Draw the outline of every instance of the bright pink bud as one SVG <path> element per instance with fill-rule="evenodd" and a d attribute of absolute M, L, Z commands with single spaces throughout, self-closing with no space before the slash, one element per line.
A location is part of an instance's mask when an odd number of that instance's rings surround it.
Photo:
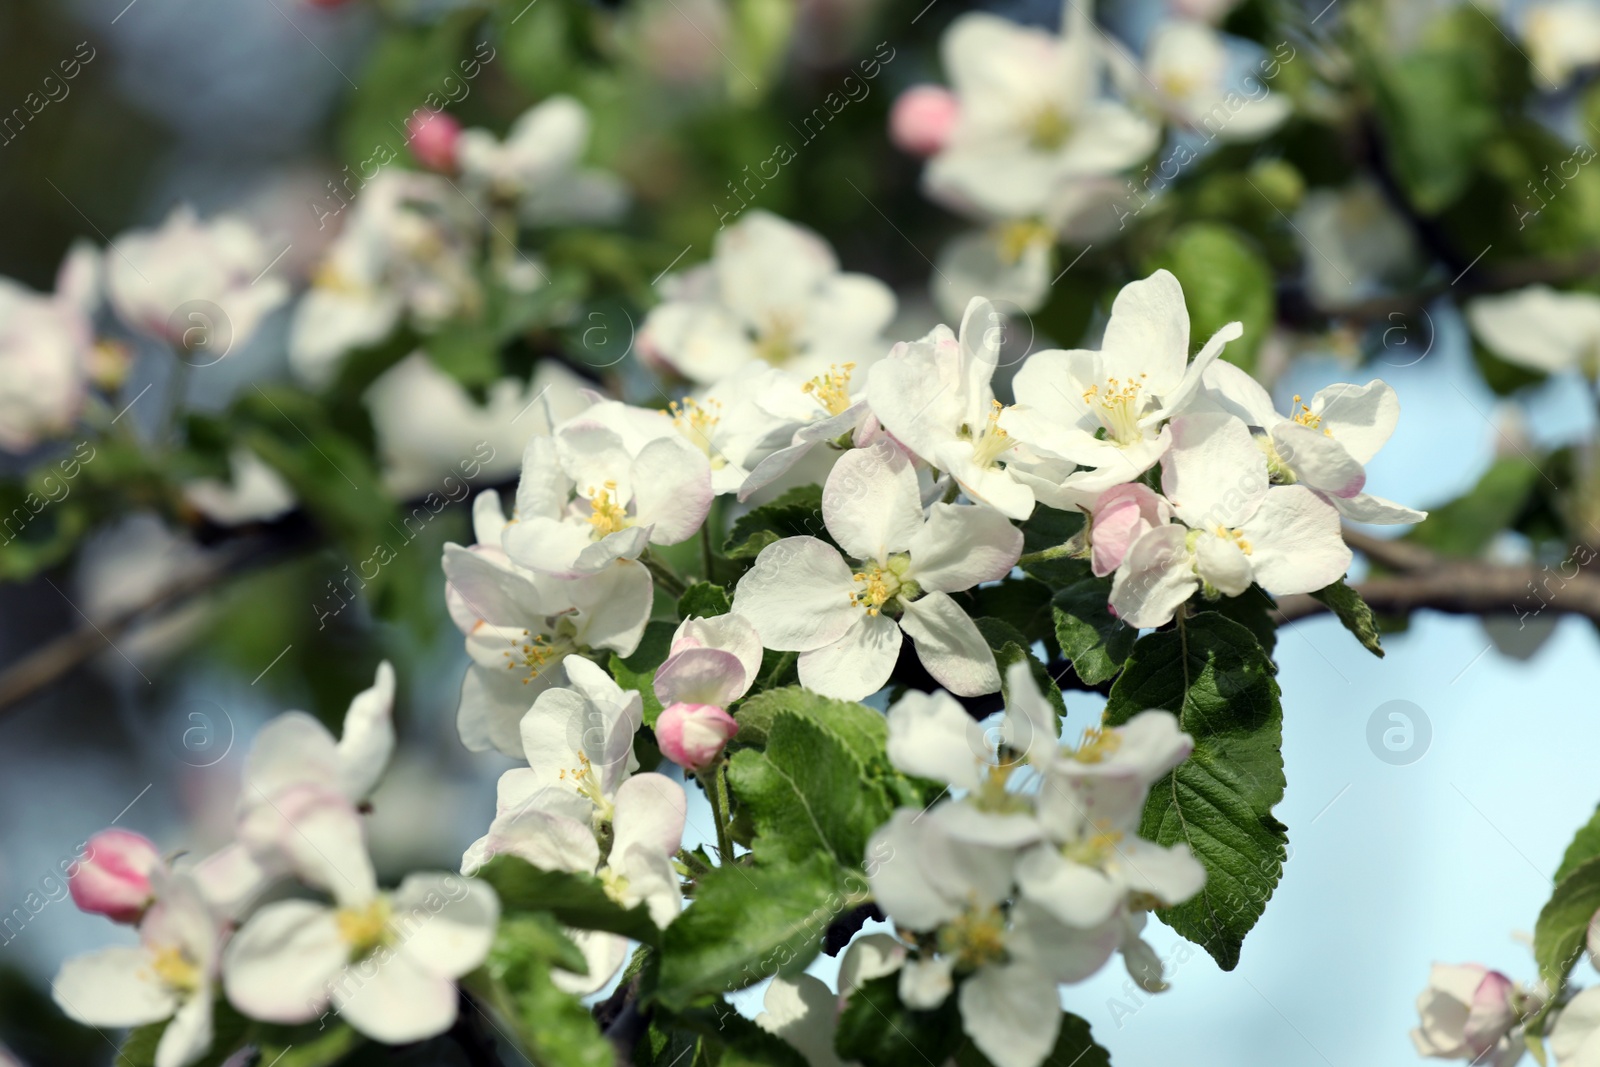
<path fill-rule="evenodd" d="M 947 142 L 959 116 L 960 107 L 957 98 L 947 89 L 932 85 L 918 85 L 907 90 L 893 103 L 889 123 L 891 140 L 901 150 L 913 156 L 926 157 L 937 154 Z"/>
<path fill-rule="evenodd" d="M 1095 576 L 1104 577 L 1117 569 L 1133 544 L 1153 527 L 1164 524 L 1170 516 L 1170 506 L 1147 487 L 1139 483 L 1127 483 L 1105 491 L 1095 503 L 1091 519 L 1090 538 L 1092 569 Z"/>
<path fill-rule="evenodd" d="M 141 835 L 127 830 L 111 828 L 92 836 L 87 843 L 87 852 L 69 881 L 70 893 L 77 906 L 84 912 L 104 915 L 116 922 L 136 924 L 152 900 L 153 895 L 150 877 L 160 863 L 160 857 L 153 843 Z"/>
<path fill-rule="evenodd" d="M 415 159 L 425 167 L 436 172 L 453 173 L 458 169 L 457 148 L 462 129 L 460 122 L 446 112 L 415 113 L 407 122 L 408 143 Z"/>
<path fill-rule="evenodd" d="M 656 736 L 664 755 L 690 772 L 703 771 L 714 763 L 727 743 L 739 730 L 738 723 L 723 708 L 709 704 L 672 703 L 663 710 L 655 726 Z"/>

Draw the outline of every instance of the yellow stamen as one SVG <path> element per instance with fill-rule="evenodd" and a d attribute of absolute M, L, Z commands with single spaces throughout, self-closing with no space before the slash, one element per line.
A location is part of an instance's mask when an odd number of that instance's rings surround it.
<path fill-rule="evenodd" d="M 720 402 L 712 399 L 702 403 L 692 398 L 685 398 L 681 403 L 669 402 L 669 410 L 674 424 L 682 436 L 708 457 L 714 469 L 720 469 L 726 465 L 726 459 L 712 446 L 712 434 L 720 419 Z"/>
<path fill-rule="evenodd" d="M 503 653 L 509 661 L 507 667 L 511 670 L 526 668 L 528 674 L 523 680 L 523 684 L 528 684 L 539 675 L 545 663 L 558 652 L 551 645 L 545 635 L 531 635 L 530 631 L 523 630 L 525 640 L 517 649 Z"/>
<path fill-rule="evenodd" d="M 360 953 L 375 948 L 384 943 L 387 934 L 391 908 L 387 898 L 379 897 L 364 907 L 341 908 L 335 913 L 336 923 L 341 938 L 350 946 L 352 953 Z"/>
<path fill-rule="evenodd" d="M 1027 121 L 1026 126 L 1030 147 L 1038 151 L 1047 152 L 1058 150 L 1066 143 L 1072 132 L 1072 124 L 1059 108 L 1052 105 L 1045 105 L 1035 112 Z"/>
<path fill-rule="evenodd" d="M 1098 867 L 1104 864 L 1116 850 L 1123 837 L 1122 831 L 1110 829 L 1102 829 L 1084 840 L 1063 846 L 1061 850 L 1064 857 L 1074 862 L 1085 866 Z"/>
<path fill-rule="evenodd" d="M 1068 746 L 1066 753 L 1071 759 L 1084 764 L 1098 764 L 1111 757 L 1121 746 L 1122 736 L 1114 730 L 1102 725 L 1086 729 L 1083 733 L 1080 742 L 1075 748 Z"/>
<path fill-rule="evenodd" d="M 851 604 L 865 609 L 868 615 L 877 616 L 886 603 L 895 597 L 901 587 L 899 576 L 889 569 L 872 564 L 864 571 L 853 574 L 854 581 L 861 584 L 862 588 L 849 594 Z"/>
<path fill-rule="evenodd" d="M 625 508 L 617 502 L 617 482 L 608 480 L 600 490 L 590 487 L 588 492 L 592 513 L 587 520 L 593 528 L 593 538 L 597 540 L 627 527 L 629 523 Z"/>
<path fill-rule="evenodd" d="M 1141 374 L 1139 381 L 1122 381 L 1114 377 L 1108 378 L 1104 389 L 1099 385 L 1093 385 L 1082 393 L 1084 400 L 1105 428 L 1109 437 L 1118 444 L 1128 445 L 1142 439 L 1143 433 L 1138 424 L 1143 404 L 1142 390 L 1146 374 Z"/>
<path fill-rule="evenodd" d="M 1006 266 L 1015 266 L 1031 246 L 1039 242 L 1050 243 L 1054 238 L 1054 232 L 1040 220 L 1027 219 L 1007 222 L 1000 225 L 996 233 L 999 259 Z"/>
<path fill-rule="evenodd" d="M 1247 555 L 1253 554 L 1253 546 L 1245 537 L 1242 530 L 1238 528 L 1228 528 L 1218 525 L 1213 532 L 1220 538 L 1233 541 L 1242 552 Z"/>
<path fill-rule="evenodd" d="M 851 406 L 849 388 L 852 372 L 857 364 L 849 362 L 842 365 L 831 365 L 829 372 L 818 376 L 805 383 L 802 387 L 803 392 L 813 396 L 828 412 L 830 416 L 840 415 Z"/>
<path fill-rule="evenodd" d="M 607 799 L 602 791 L 598 778 L 593 772 L 592 763 L 586 754 L 578 752 L 579 767 L 571 769 L 563 769 L 558 772 L 558 779 L 569 782 L 578 793 L 590 801 L 596 809 L 595 822 L 609 822 L 614 814 L 614 807 L 611 801 Z"/>
<path fill-rule="evenodd" d="M 193 993 L 199 989 L 201 982 L 201 970 L 185 953 L 181 948 L 174 946 L 165 946 L 154 951 L 150 966 L 156 977 L 170 989 L 185 993 Z"/>
<path fill-rule="evenodd" d="M 991 400 L 992 407 L 985 425 L 973 440 L 974 449 L 973 460 L 980 468 L 990 468 L 1003 455 L 1015 447 L 1016 443 L 997 423 L 1004 409 L 999 400 Z"/>
<path fill-rule="evenodd" d="M 958 968 L 964 970 L 972 970 L 1003 959 L 1006 954 L 1004 917 L 997 906 L 985 907 L 972 906 L 940 929 L 938 936 L 939 949 L 942 954 L 954 957 Z"/>
<path fill-rule="evenodd" d="M 756 340 L 755 347 L 757 356 L 771 365 L 779 366 L 787 362 L 800 351 L 800 347 L 796 336 L 798 329 L 786 316 L 775 314 L 769 320 L 766 330 L 762 331 Z"/>
<path fill-rule="evenodd" d="M 1314 429 L 1321 428 L 1322 416 L 1312 412 L 1308 405 L 1303 404 L 1301 396 L 1297 394 L 1293 398 L 1292 408 L 1299 408 L 1291 416 L 1292 422 Z M 1332 435 L 1329 429 L 1323 428 L 1324 435 L 1331 437 Z"/>

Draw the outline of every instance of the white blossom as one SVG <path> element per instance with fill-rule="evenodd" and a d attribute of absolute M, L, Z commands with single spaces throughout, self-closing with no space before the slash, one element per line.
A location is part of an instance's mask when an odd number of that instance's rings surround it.
<path fill-rule="evenodd" d="M 86 244 L 75 245 L 60 268 L 54 294 L 39 294 L 9 279 L 0 279 L 0 449 L 20 454 L 46 439 L 64 434 L 76 419 L 85 398 L 94 342 L 92 316 L 99 301 L 101 254 Z"/>
<path fill-rule="evenodd" d="M 948 689 L 962 695 L 980 695 L 1000 688 L 992 652 L 970 618 L 948 594 L 1007 575 L 1021 553 L 1022 535 L 998 511 L 982 506 L 936 503 L 924 517 L 916 476 L 903 452 L 885 440 L 847 453 L 836 464 L 824 490 L 823 513 L 828 533 L 861 568 L 854 572 L 835 548 L 815 537 L 790 537 L 768 546 L 737 585 L 732 609 L 752 621 L 767 648 L 800 652 L 798 666 L 801 683 L 821 693 L 843 699 L 860 699 L 879 689 L 889 678 L 900 648 L 902 629 L 910 636 L 925 667 Z"/>
<path fill-rule="evenodd" d="M 866 275 L 841 271 L 832 249 L 817 234 L 764 211 L 752 210 L 717 235 L 711 262 L 662 281 L 663 303 L 650 311 L 639 337 L 641 352 L 694 382 L 714 383 L 754 360 L 792 369 L 806 378 L 826 372 L 830 364 L 852 362 L 862 367 L 881 354 L 879 336 L 895 314 L 896 301 L 886 285 Z"/>

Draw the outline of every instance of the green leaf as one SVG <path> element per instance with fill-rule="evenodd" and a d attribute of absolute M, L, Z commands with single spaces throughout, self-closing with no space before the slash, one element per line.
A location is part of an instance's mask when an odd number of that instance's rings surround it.
<path fill-rule="evenodd" d="M 1109 609 L 1110 579 L 1094 578 L 1084 564 L 1085 577 L 1059 589 L 1051 601 L 1056 637 L 1063 655 L 1071 662 L 1076 673 L 1087 685 L 1098 685 L 1115 677 L 1130 654 L 1138 632 L 1112 615 Z"/>
<path fill-rule="evenodd" d="M 969 613 L 974 617 L 991 617 L 1005 620 L 1022 634 L 1029 646 L 1036 642 L 1042 642 L 1052 658 L 1057 652 L 1055 627 L 1051 605 L 1052 591 L 1050 586 L 1032 577 L 1007 579 L 993 586 L 981 587 L 970 592 L 976 608 Z"/>
<path fill-rule="evenodd" d="M 463 11 L 422 28 L 393 24 L 367 52 L 366 62 L 352 79 L 361 89 L 350 93 L 340 132 L 340 143 L 350 167 L 341 179 L 346 185 L 337 193 L 330 191 L 317 204 L 332 214 L 348 210 L 343 203 L 357 194 L 376 166 L 387 167 L 407 156 L 406 122 L 417 111 L 444 110 L 450 102 L 445 82 L 471 87 L 472 79 L 464 76 L 472 69 L 464 52 L 465 35 L 477 19 L 476 13 Z M 315 212 L 321 224 L 332 224 L 323 212 Z"/>
<path fill-rule="evenodd" d="M 1598 808 L 1587 824 L 1579 830 L 1568 847 L 1554 876 L 1553 881 L 1558 884 L 1580 865 L 1589 860 L 1600 856 L 1600 810 Z"/>
<path fill-rule="evenodd" d="M 721 866 L 705 875 L 697 885 L 693 904 L 662 933 L 660 969 L 655 996 L 670 1009 L 682 1010 L 699 996 L 718 995 L 752 985 L 775 974 L 792 975 L 801 972 L 819 951 L 823 934 L 835 917 L 853 902 L 839 889 L 839 869 L 828 855 L 813 854 L 803 865 L 746 867 L 738 862 Z"/>
<path fill-rule="evenodd" d="M 1138 641 L 1122 675 L 1112 687 L 1106 710 L 1109 723 L 1117 726 L 1144 709 L 1165 709 L 1178 715 L 1181 727 L 1195 739 L 1193 755 L 1153 786 L 1141 821 L 1140 834 L 1163 845 L 1186 843 L 1207 870 L 1207 882 L 1201 893 L 1187 903 L 1155 913 L 1176 931 L 1205 948 L 1225 971 L 1236 967 L 1243 938 L 1260 917 L 1280 877 L 1286 853 L 1287 828 L 1271 814 L 1285 789 L 1281 744 L 1282 716 L 1274 665 L 1247 628 L 1209 611 L 1185 620 L 1177 630 L 1150 634 Z"/>
<path fill-rule="evenodd" d="M 1534 952 L 1542 976 L 1549 988 L 1558 989 L 1584 951 L 1589 924 L 1600 909 L 1600 857 L 1578 863 L 1558 883 L 1539 915 L 1534 932 Z"/>
<path fill-rule="evenodd" d="M 875 979 L 858 987 L 852 992 L 838 1023 L 835 1045 L 841 1059 L 860 1063 L 864 1067 L 895 1067 L 923 1063 L 944 1064 L 963 1041 L 956 997 L 950 997 L 937 1009 L 925 1011 L 907 1008 L 898 996 L 899 976 L 891 975 Z"/>
<path fill-rule="evenodd" d="M 1416 209 L 1424 215 L 1436 215 L 1460 196 L 1471 181 L 1480 151 L 1499 123 L 1495 112 L 1489 104 L 1473 57 L 1452 48 L 1414 50 L 1405 56 L 1371 65 L 1371 85 L 1394 171 Z"/>
<path fill-rule="evenodd" d="M 1475 556 L 1484 550 L 1496 534 L 1510 526 L 1531 500 L 1540 475 L 1533 463 L 1519 455 L 1496 460 L 1467 494 L 1430 511 L 1429 518 L 1407 533 L 1405 540 L 1421 544 L 1445 555 L 1461 557 Z"/>
<path fill-rule="evenodd" d="M 1328 606 L 1341 622 L 1360 642 L 1367 649 L 1380 658 L 1384 655 L 1373 612 L 1357 591 L 1342 578 L 1336 582 L 1311 594 L 1318 601 Z"/>
<path fill-rule="evenodd" d="M 644 724 L 653 727 L 662 710 L 662 706 L 653 689 L 653 677 L 656 670 L 667 658 L 676 627 L 672 623 L 656 620 L 648 623 L 639 645 L 631 655 L 623 658 L 612 652 L 608 666 L 612 677 L 623 689 L 640 691 L 642 699 Z"/>
<path fill-rule="evenodd" d="M 868 763 L 857 756 L 837 734 L 805 716 L 784 713 L 771 720 L 764 750 L 744 749 L 734 753 L 727 770 L 729 783 L 742 808 L 747 811 L 755 832 L 752 848 L 757 861 L 763 864 L 799 863 L 821 851 L 843 869 L 861 865 L 871 833 L 888 820 L 894 806 L 880 784 L 867 774 Z"/>
<path fill-rule="evenodd" d="M 516 1028 L 533 1062 L 588 1067 L 611 1067 L 616 1052 L 600 1031 L 591 1013 L 578 998 L 555 987 L 551 974 L 552 965 L 561 963 L 546 952 L 549 947 L 541 937 L 506 936 L 503 930 L 492 947 L 485 968 L 491 982 L 489 999 L 502 1011 L 515 1017 Z M 523 933 L 532 929 L 525 925 Z"/>
<path fill-rule="evenodd" d="M 1064 1012 L 1058 1037 L 1054 1046 L 1043 1062 L 1042 1067 L 1111 1067 L 1110 1053 L 1094 1041 L 1089 1024 L 1081 1018 L 1069 1012 Z M 968 1041 L 957 1053 L 955 1060 L 957 1067 L 992 1067 L 991 1062 Z"/>
<path fill-rule="evenodd" d="M 793 536 L 812 536 L 831 542 L 823 522 L 821 509 L 822 489 L 815 484 L 789 490 L 770 503 L 754 509 L 735 521 L 724 545 L 724 552 L 730 559 L 753 559 L 767 546 L 781 539 Z"/>
<path fill-rule="evenodd" d="M 491 860 L 475 875 L 495 888 L 506 913 L 548 912 L 563 924 L 580 929 L 612 932 L 652 945 L 659 943 L 661 932 L 652 921 L 644 904 L 626 910 L 607 896 L 599 880 L 591 875 L 540 870 L 517 856 L 501 855 Z"/>
<path fill-rule="evenodd" d="M 885 751 L 887 740 L 887 720 L 882 713 L 856 702 L 827 698 L 795 685 L 763 692 L 743 701 L 735 715 L 740 724 L 739 741 L 758 746 L 765 745 L 775 719 L 783 714 L 804 718 L 826 729 L 862 763 L 869 763 Z"/>
<path fill-rule="evenodd" d="M 678 601 L 678 611 L 680 619 L 686 619 L 697 617 L 713 617 L 728 614 L 731 610 L 731 603 L 726 591 L 722 586 L 709 582 L 699 581 L 692 584 Z"/>
<path fill-rule="evenodd" d="M 1277 640 L 1276 601 L 1258 585 L 1253 585 L 1241 595 L 1234 597 L 1225 596 L 1206 604 L 1205 610 L 1216 613 L 1242 625 L 1253 634 L 1264 651 L 1269 657 L 1273 654 Z"/>
<path fill-rule="evenodd" d="M 666 1013 L 661 1011 L 662 1018 L 653 1017 L 643 1037 L 635 1047 L 633 1061 L 636 1067 L 695 1067 L 702 1039 L 697 1034 L 688 1032 L 680 1026 L 663 1024 Z"/>
<path fill-rule="evenodd" d="M 701 1035 L 701 1063 L 715 1063 L 719 1067 L 807 1067 L 806 1057 L 779 1037 L 762 1029 L 721 998 L 706 1006 L 699 1006 L 672 1013 L 656 1012 L 657 1019 L 664 1016 L 678 1034 L 685 1029 Z M 692 1067 L 688 1060 L 677 1064 L 659 1063 L 654 1067 Z"/>
<path fill-rule="evenodd" d="M 1181 284 L 1191 320 L 1190 338 L 1198 346 L 1229 322 L 1243 322 L 1244 334 L 1224 349 L 1223 358 L 1253 372 L 1259 346 L 1268 335 L 1276 313 L 1272 270 L 1250 239 L 1232 226 L 1203 220 L 1178 227 L 1149 266 L 1169 269 Z"/>
<path fill-rule="evenodd" d="M 342 1021 L 326 1029 L 310 1026 L 288 1028 L 274 1027 L 259 1027 L 262 1032 L 252 1035 L 252 1041 L 261 1049 L 258 1062 L 283 1067 L 327 1067 L 339 1063 L 367 1040 Z"/>
<path fill-rule="evenodd" d="M 1066 716 L 1065 705 L 1059 686 L 1044 665 L 1031 654 L 1026 637 L 1004 620 L 989 618 L 978 618 L 973 621 L 993 652 L 1002 687 L 1002 700 L 1009 705 L 1010 697 L 1009 668 L 1016 662 L 1026 662 L 1037 686 L 1054 707 L 1058 716 Z"/>
<path fill-rule="evenodd" d="M 588 974 L 588 964 L 581 950 L 566 934 L 561 924 L 550 913 L 519 911 L 503 916 L 496 934 L 496 941 L 505 943 L 507 950 L 535 954 L 552 965 L 579 975 Z"/>

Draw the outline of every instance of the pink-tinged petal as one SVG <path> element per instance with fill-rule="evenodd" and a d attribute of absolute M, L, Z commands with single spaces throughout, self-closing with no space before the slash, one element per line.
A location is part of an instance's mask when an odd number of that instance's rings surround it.
<path fill-rule="evenodd" d="M 542 587 L 525 571 L 519 571 L 498 548 L 486 549 L 481 546 L 471 549 L 451 544 L 445 546 L 443 565 L 447 581 L 474 619 L 497 624 L 521 623 L 525 620 L 561 610 L 566 606 L 555 593 Z"/>
<path fill-rule="evenodd" d="M 1142 483 L 1126 483 L 1107 490 L 1100 495 L 1093 507 L 1091 521 L 1091 547 L 1092 571 L 1099 578 L 1115 572 L 1134 543 L 1149 530 L 1168 521 L 1171 508 L 1165 501 Z"/>
<path fill-rule="evenodd" d="M 663 754 L 686 770 L 697 773 L 713 765 L 739 728 L 738 722 L 720 706 L 713 704 L 673 702 L 664 708 L 655 725 L 656 737 Z"/>
<path fill-rule="evenodd" d="M 779 540 L 763 549 L 752 568 L 737 583 L 732 610 L 748 619 L 760 635 L 764 646 L 776 650 L 807 651 L 836 641 L 855 624 L 862 611 L 853 605 L 850 596 L 858 590 L 851 571 L 836 549 L 817 538 L 800 536 Z"/>
<path fill-rule="evenodd" d="M 924 591 L 957 592 L 985 582 L 1005 578 L 1016 564 L 1023 547 L 1023 534 L 1000 512 L 990 507 L 937 503 L 932 506 L 927 519 L 908 544 L 913 568 L 907 573 Z"/>
<path fill-rule="evenodd" d="M 704 454 L 679 436 L 653 440 L 640 451 L 633 464 L 634 498 L 638 524 L 652 527 L 650 542 L 659 545 L 677 544 L 693 536 L 704 522 L 713 497 L 710 465 Z"/>
<path fill-rule="evenodd" d="M 622 560 L 594 576 L 569 583 L 567 591 L 577 615 L 577 640 L 591 648 L 608 649 L 625 657 L 635 652 L 649 619 L 653 597 L 653 584 L 647 568 L 637 561 Z"/>
<path fill-rule="evenodd" d="M 905 454 L 889 442 L 880 442 L 868 448 L 847 451 L 834 465 L 824 489 L 822 507 L 827 530 L 846 553 L 857 559 L 884 562 L 889 555 L 904 551 L 922 526 L 922 512 L 916 476 Z"/>
<path fill-rule="evenodd" d="M 1338 580 L 1347 572 L 1353 557 L 1342 537 L 1337 510 L 1304 486 L 1291 485 L 1271 488 L 1254 517 L 1242 527 L 1245 539 L 1252 545 L 1251 564 L 1257 582 L 1273 596 L 1316 591 Z"/>
<path fill-rule="evenodd" d="M 332 998 L 340 1016 L 357 1031 L 381 1043 L 396 1045 L 419 1041 L 446 1032 L 455 1022 L 459 1000 L 454 982 L 420 968 L 413 952 L 380 950 L 372 956 L 352 965 L 334 984 Z"/>
<path fill-rule="evenodd" d="M 798 661 L 798 674 L 802 685 L 822 695 L 845 700 L 860 700 L 882 688 L 887 682 L 897 660 L 901 644 L 901 629 L 890 619 L 882 615 L 869 615 L 859 609 L 854 609 L 857 620 L 853 626 L 833 641 L 802 653 Z"/>
<path fill-rule="evenodd" d="M 500 911 L 498 897 L 488 884 L 457 874 L 425 872 L 408 875 L 393 893 L 390 926 L 398 942 L 399 949 L 412 957 L 412 962 L 424 971 L 449 980 L 474 970 L 486 957 L 494 939 Z"/>
<path fill-rule="evenodd" d="M 613 848 L 624 852 L 636 844 L 660 855 L 670 856 L 680 848 L 686 816 L 686 795 L 679 784 L 662 774 L 645 773 L 634 776 L 623 783 L 616 793 Z"/>
<path fill-rule="evenodd" d="M 1473 996 L 1463 1034 L 1466 1044 L 1475 1056 L 1481 1056 L 1499 1042 L 1519 1021 L 1511 1000 L 1514 987 L 1510 979 L 1498 971 L 1488 971 Z"/>
<path fill-rule="evenodd" d="M 241 844 L 233 842 L 195 864 L 190 872 L 197 882 L 204 897 L 219 914 L 228 918 L 238 918 L 248 907 L 282 872 L 280 867 L 266 867 Z"/>
<path fill-rule="evenodd" d="M 161 864 L 161 858 L 154 844 L 138 833 L 111 827 L 94 835 L 86 843 L 87 849 L 69 880 L 69 890 L 75 904 L 84 912 L 103 915 L 115 922 L 134 923 L 143 915 L 153 896 L 151 876 Z"/>
<path fill-rule="evenodd" d="M 229 1000 L 246 1015 L 263 1021 L 286 1024 L 305 1023 L 318 1017 L 330 999 L 332 986 L 349 963 L 350 951 L 339 930 L 334 909 L 306 900 L 290 900 L 264 905 L 231 938 L 223 954 L 223 984 Z"/>
<path fill-rule="evenodd" d="M 1178 606 L 1186 601 L 1199 587 L 1199 580 L 1194 571 L 1193 559 L 1186 546 L 1187 530 L 1177 524 L 1169 524 L 1150 531 L 1136 542 L 1116 574 L 1110 598 L 1110 606 L 1114 614 L 1129 625 L 1139 628 L 1160 626 L 1171 620 Z"/>
<path fill-rule="evenodd" d="M 86 1025 L 104 1027 L 133 1027 L 166 1019 L 177 1009 L 179 1001 L 175 993 L 154 977 L 149 950 L 138 946 L 115 946 L 71 958 L 64 963 L 52 982 L 53 999 L 66 1015 Z"/>
<path fill-rule="evenodd" d="M 946 688 L 959 696 L 977 696 L 999 691 L 1000 678 L 992 651 L 972 620 L 952 598 L 941 592 L 931 592 L 905 605 L 900 625 L 913 640 L 919 659 L 932 675 Z"/>
<path fill-rule="evenodd" d="M 746 687 L 746 668 L 733 653 L 714 648 L 694 648 L 684 650 L 669 657 L 657 670 L 654 680 L 655 694 L 663 704 L 673 703 L 725 706 L 742 696 Z"/>
<path fill-rule="evenodd" d="M 670 652 L 674 654 L 688 647 L 707 647 L 729 652 L 736 656 L 742 665 L 744 676 L 738 696 L 742 696 L 754 680 L 762 662 L 763 652 L 760 635 L 750 621 L 732 611 L 720 616 L 685 619 L 675 633 Z"/>
<path fill-rule="evenodd" d="M 925 158 L 937 154 L 948 140 L 956 124 L 960 110 L 959 99 L 946 88 L 934 85 L 917 85 L 903 92 L 895 101 L 891 109 L 889 124 L 890 139 L 900 150 L 916 157 Z"/>
<path fill-rule="evenodd" d="M 335 896 L 344 905 L 359 905 L 371 900 L 376 891 L 376 880 L 365 845 L 360 816 L 349 799 L 332 785 L 300 784 L 270 795 L 247 787 L 239 802 L 238 839 L 266 864 L 281 858 L 300 879 Z"/>
<path fill-rule="evenodd" d="M 1392 434 L 1400 413 L 1399 401 L 1393 389 L 1381 380 L 1375 379 L 1362 386 L 1343 384 L 1330 386 L 1318 392 L 1309 406 L 1312 413 L 1321 416 L 1321 425 L 1358 463 L 1365 464 L 1371 461 Z"/>
<path fill-rule="evenodd" d="M 1350 498 L 1361 492 L 1366 480 L 1365 470 L 1336 439 L 1317 430 L 1286 420 L 1274 427 L 1271 434 L 1273 445 L 1279 457 L 1294 473 L 1299 483 L 1340 498 Z"/>
<path fill-rule="evenodd" d="M 393 751 L 395 738 L 392 716 L 396 677 L 389 662 L 384 660 L 378 666 L 373 686 L 357 695 L 350 704 L 337 747 L 340 771 L 340 788 L 353 799 L 362 799 L 375 787 Z"/>
<path fill-rule="evenodd" d="M 1245 424 L 1223 413 L 1202 413 L 1178 417 L 1170 423 L 1174 443 L 1162 459 L 1162 488 L 1176 515 L 1192 529 L 1235 528 L 1253 515 L 1269 487 L 1266 459 Z"/>

